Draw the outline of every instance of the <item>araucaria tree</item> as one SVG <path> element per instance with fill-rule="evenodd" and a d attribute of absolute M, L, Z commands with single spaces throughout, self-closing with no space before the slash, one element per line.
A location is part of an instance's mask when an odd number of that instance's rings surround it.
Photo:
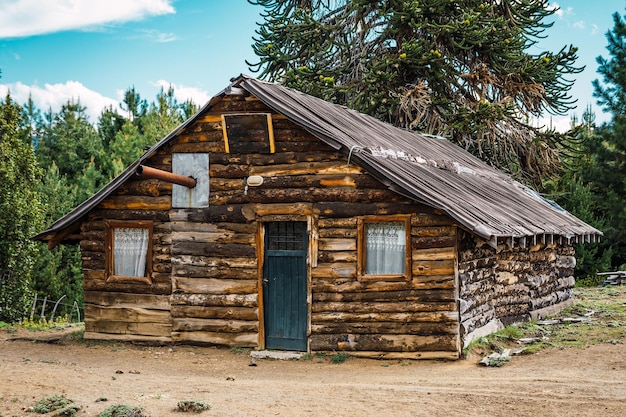
<path fill-rule="evenodd" d="M 557 11 L 544 0 L 248 0 L 265 8 L 253 47 L 260 61 L 249 64 L 260 76 L 372 115 L 396 125 L 446 137 L 497 167 L 526 180 L 538 182 L 545 176 L 553 174 L 560 166 L 559 154 L 560 136 L 551 131 L 542 131 L 529 122 L 545 113 L 564 114 L 573 107 L 569 90 L 574 82 L 566 77 L 581 71 L 575 64 L 578 49 L 568 46 L 557 52 L 529 52 L 551 24 L 544 21 Z"/>

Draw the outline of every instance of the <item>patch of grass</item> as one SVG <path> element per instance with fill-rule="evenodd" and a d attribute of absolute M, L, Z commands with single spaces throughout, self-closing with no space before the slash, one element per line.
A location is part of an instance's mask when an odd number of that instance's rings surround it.
<path fill-rule="evenodd" d="M 335 364 L 339 364 L 343 363 L 349 358 L 349 354 L 345 352 L 339 352 L 332 355 L 331 360 L 331 362 Z"/>
<path fill-rule="evenodd" d="M 143 407 L 137 406 L 132 406 L 125 404 L 113 404 L 101 412 L 97 417 L 147 417 L 143 412 Z"/>
<path fill-rule="evenodd" d="M 575 288 L 574 304 L 551 318 L 560 320 L 554 324 L 541 324 L 543 321 L 534 321 L 507 326 L 502 330 L 486 337 L 474 341 L 463 351 L 466 355 L 470 352 L 485 353 L 489 351 L 501 352 L 507 348 L 517 349 L 524 348 L 524 354 L 529 354 L 550 348 L 583 348 L 590 345 L 601 343 L 619 344 L 624 342 L 626 335 L 626 286 L 619 287 L 583 288 Z M 563 320 L 573 318 L 573 321 Z M 519 341 L 524 340 L 525 344 Z"/>
<path fill-rule="evenodd" d="M 250 353 L 250 349 L 238 347 L 232 347 L 231 349 L 230 347 L 230 352 L 234 354 L 248 354 Z"/>
<path fill-rule="evenodd" d="M 192 400 L 184 400 L 178 402 L 175 411 L 182 412 L 191 412 L 200 413 L 210 409 L 211 405 L 207 403 L 202 401 Z"/>

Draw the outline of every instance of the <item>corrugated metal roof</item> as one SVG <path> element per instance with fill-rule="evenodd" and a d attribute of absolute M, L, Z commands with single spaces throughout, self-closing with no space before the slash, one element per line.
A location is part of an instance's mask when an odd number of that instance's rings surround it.
<path fill-rule="evenodd" d="M 530 237 L 540 235 L 559 235 L 568 238 L 576 236 L 599 236 L 601 232 L 543 199 L 538 194 L 476 158 L 466 151 L 444 139 L 428 135 L 422 135 L 392 126 L 377 119 L 276 84 L 261 81 L 242 75 L 223 91 L 212 99 L 197 113 L 154 146 L 119 176 L 93 196 L 33 239 L 49 240 L 60 231 L 74 224 L 129 178 L 140 164 L 194 121 L 232 88 L 239 87 L 253 95 L 270 108 L 286 117 L 329 145 L 349 155 L 350 162 L 361 166 L 393 191 L 443 211 L 469 230 L 486 239 Z"/>

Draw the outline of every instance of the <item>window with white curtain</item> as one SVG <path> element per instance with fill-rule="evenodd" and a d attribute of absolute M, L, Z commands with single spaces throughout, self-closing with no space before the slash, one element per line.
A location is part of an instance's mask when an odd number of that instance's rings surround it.
<path fill-rule="evenodd" d="M 359 274 L 361 278 L 384 279 L 408 278 L 410 274 L 409 251 L 410 224 L 408 216 L 403 218 L 390 218 L 384 221 L 380 218 L 364 218 L 359 220 Z"/>
<path fill-rule="evenodd" d="M 150 283 L 152 225 L 148 222 L 108 222 L 109 238 L 109 253 L 107 257 L 108 263 L 108 276 L 109 280 L 120 281 L 141 281 Z"/>

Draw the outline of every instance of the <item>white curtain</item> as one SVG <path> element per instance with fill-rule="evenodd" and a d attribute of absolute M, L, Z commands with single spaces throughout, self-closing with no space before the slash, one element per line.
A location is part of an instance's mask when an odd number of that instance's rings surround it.
<path fill-rule="evenodd" d="M 406 238 L 405 223 L 401 222 L 384 222 L 380 223 L 365 223 L 366 253 L 366 274 L 382 275 L 383 274 L 404 274 L 406 266 Z"/>
<path fill-rule="evenodd" d="M 137 277 L 145 277 L 149 232 L 147 228 L 114 228 L 114 234 L 113 250 L 114 254 L 114 275 L 118 276 Z"/>

